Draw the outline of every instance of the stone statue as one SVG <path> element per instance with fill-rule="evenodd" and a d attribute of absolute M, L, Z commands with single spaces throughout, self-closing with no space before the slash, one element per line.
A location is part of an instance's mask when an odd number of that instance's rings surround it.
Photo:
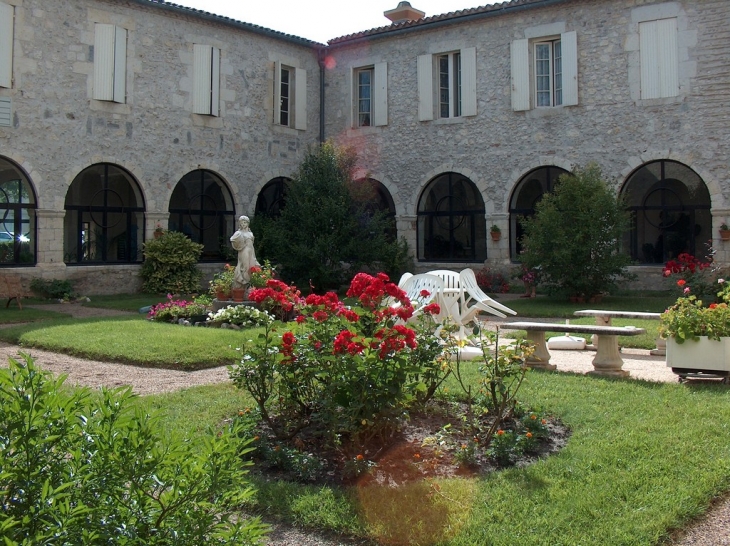
<path fill-rule="evenodd" d="M 232 235 L 230 239 L 232 246 L 238 253 L 238 262 L 234 272 L 234 288 L 246 288 L 250 283 L 250 269 L 251 267 L 260 265 L 256 259 L 254 247 L 254 236 L 249 227 L 250 219 L 246 216 L 240 216 L 238 220 L 239 229 Z"/>

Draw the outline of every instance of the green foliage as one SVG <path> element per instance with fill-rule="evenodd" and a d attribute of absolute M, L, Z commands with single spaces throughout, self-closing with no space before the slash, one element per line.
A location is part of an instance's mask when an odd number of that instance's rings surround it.
<path fill-rule="evenodd" d="M 0 506 L 0 526 L 6 544 L 111 544 L 144 545 L 254 544 L 263 532 L 257 520 L 247 521 L 238 517 L 237 508 L 253 494 L 240 458 L 249 450 L 236 423 L 217 434 L 211 430 L 202 442 L 190 442 L 179 436 L 164 437 L 160 418 L 149 415 L 133 404 L 131 390 L 102 391 L 100 397 L 91 396 L 89 389 L 68 391 L 62 387 L 64 378 L 56 379 L 38 369 L 27 355 L 23 364 L 11 359 L 9 369 L 0 370 Z"/>
<path fill-rule="evenodd" d="M 60 279 L 47 280 L 39 278 L 35 278 L 31 280 L 30 287 L 33 292 L 42 297 L 50 299 L 65 300 L 71 299 L 73 296 L 73 288 L 72 283 L 68 280 L 58 280 Z"/>
<path fill-rule="evenodd" d="M 179 300 L 173 299 L 172 295 L 168 295 L 168 301 L 152 306 L 147 316 L 148 319 L 159 322 L 175 322 L 182 318 L 185 319 L 207 315 L 209 310 L 207 304 L 197 301 Z"/>
<path fill-rule="evenodd" d="M 525 220 L 524 252 L 522 258 L 523 263 L 527 268 L 539 271 L 539 283 L 550 293 L 588 298 L 614 290 L 619 280 L 633 278 L 625 269 L 630 263 L 630 257 L 620 249 L 620 241 L 628 226 L 629 217 L 622 202 L 604 181 L 599 167 L 593 164 L 583 168 L 576 168 L 572 174 L 562 175 L 553 192 L 545 195 L 537 205 L 535 216 Z"/>
<path fill-rule="evenodd" d="M 279 217 L 255 222 L 252 227 L 263 231 L 256 233 L 257 252 L 281 266 L 281 277 L 301 287 L 312 285 L 318 292 L 341 286 L 358 271 L 384 260 L 394 278 L 403 271 L 394 271 L 406 265 L 407 248 L 404 242 L 391 241 L 392 221 L 383 212 L 372 212 L 372 198 L 364 192 L 365 185 L 352 180 L 357 157 L 353 150 L 338 147 L 330 142 L 308 152 L 288 188 L 287 202 Z"/>
<path fill-rule="evenodd" d="M 720 278 L 720 291 L 716 293 L 720 303 L 712 303 L 707 307 L 703 306 L 703 301 L 693 295 L 678 298 L 675 304 L 668 308 L 661 316 L 660 334 L 666 338 L 671 337 L 675 339 L 677 343 L 681 344 L 688 340 L 698 340 L 700 336 L 706 336 L 714 340 L 730 336 L 730 288 L 730 283 Z"/>
<path fill-rule="evenodd" d="M 181 232 L 166 231 L 161 237 L 148 241 L 144 245 L 145 260 L 140 273 L 143 279 L 143 290 L 154 293 L 195 293 L 199 291 L 202 272 L 198 270 L 197 264 L 203 249 L 203 245 L 194 242 Z"/>

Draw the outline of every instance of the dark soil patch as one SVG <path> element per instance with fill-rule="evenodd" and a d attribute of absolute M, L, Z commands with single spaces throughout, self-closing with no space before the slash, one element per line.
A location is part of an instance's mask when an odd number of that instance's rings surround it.
<path fill-rule="evenodd" d="M 398 487 L 418 481 L 440 478 L 462 477 L 485 474 L 507 466 L 524 466 L 559 450 L 566 444 L 570 434 L 569 429 L 555 418 L 546 417 L 542 428 L 545 432 L 532 442 L 529 450 L 512 458 L 509 465 L 501 465 L 488 454 L 488 447 L 485 443 L 485 433 L 491 423 L 488 417 L 479 419 L 475 428 L 466 426 L 462 417 L 466 408 L 463 404 L 437 403 L 427 411 L 414 414 L 400 424 L 399 428 L 383 438 L 376 438 L 337 449 L 328 448 L 320 439 L 303 432 L 286 442 L 276 441 L 266 429 L 259 430 L 253 455 L 257 459 L 256 470 L 270 478 L 316 484 L 369 486 L 374 485 Z M 503 424 L 504 431 L 517 430 L 521 427 L 518 419 L 511 419 Z"/>

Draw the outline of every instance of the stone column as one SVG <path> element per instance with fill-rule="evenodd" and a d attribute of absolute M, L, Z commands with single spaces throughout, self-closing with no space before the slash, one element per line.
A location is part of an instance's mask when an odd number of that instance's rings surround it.
<path fill-rule="evenodd" d="M 37 239 L 36 243 L 37 249 L 37 261 L 38 267 L 46 269 L 59 268 L 65 268 L 64 257 L 64 221 L 66 210 L 36 209 L 37 227 Z"/>
<path fill-rule="evenodd" d="M 154 237 L 154 233 L 158 225 L 164 230 L 167 230 L 169 218 L 169 212 L 145 212 L 145 240 L 149 240 Z"/>

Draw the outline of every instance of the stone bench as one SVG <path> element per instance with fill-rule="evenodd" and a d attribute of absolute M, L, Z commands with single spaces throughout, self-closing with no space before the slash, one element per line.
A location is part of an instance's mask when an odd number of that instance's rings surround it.
<path fill-rule="evenodd" d="M 4 271 L 4 275 L 0 275 L 0 298 L 7 298 L 6 308 L 8 308 L 12 300 L 16 300 L 18 307 L 22 310 L 21 298 L 24 296 L 25 292 L 22 286 L 21 279 L 19 276 L 10 274 Z"/>
<path fill-rule="evenodd" d="M 620 354 L 618 344 L 618 336 L 632 336 L 644 334 L 646 329 L 627 326 L 623 327 L 588 325 L 580 325 L 557 323 L 529 322 L 512 322 L 502 324 L 499 328 L 510 330 L 525 330 L 527 334 L 526 338 L 534 344 L 535 352 L 526 362 L 532 367 L 550 370 L 555 370 L 556 366 L 550 364 L 550 354 L 547 348 L 545 337 L 545 332 L 549 331 L 571 333 L 595 334 L 598 339 L 598 346 L 593 362 L 594 370 L 588 373 L 592 375 L 614 377 L 625 377 L 629 375 L 628 371 L 622 369 L 623 361 Z"/>
<path fill-rule="evenodd" d="M 582 310 L 574 312 L 574 316 L 582 317 L 591 316 L 595 317 L 597 325 L 612 326 L 612 318 L 620 318 L 650 320 L 660 320 L 662 313 L 650 312 L 618 311 L 619 310 L 597 310 L 591 309 L 589 310 Z M 661 356 L 666 356 L 666 341 L 660 337 L 656 338 L 656 348 L 650 351 L 650 355 Z M 593 340 L 594 349 L 597 345 L 597 340 Z"/>

